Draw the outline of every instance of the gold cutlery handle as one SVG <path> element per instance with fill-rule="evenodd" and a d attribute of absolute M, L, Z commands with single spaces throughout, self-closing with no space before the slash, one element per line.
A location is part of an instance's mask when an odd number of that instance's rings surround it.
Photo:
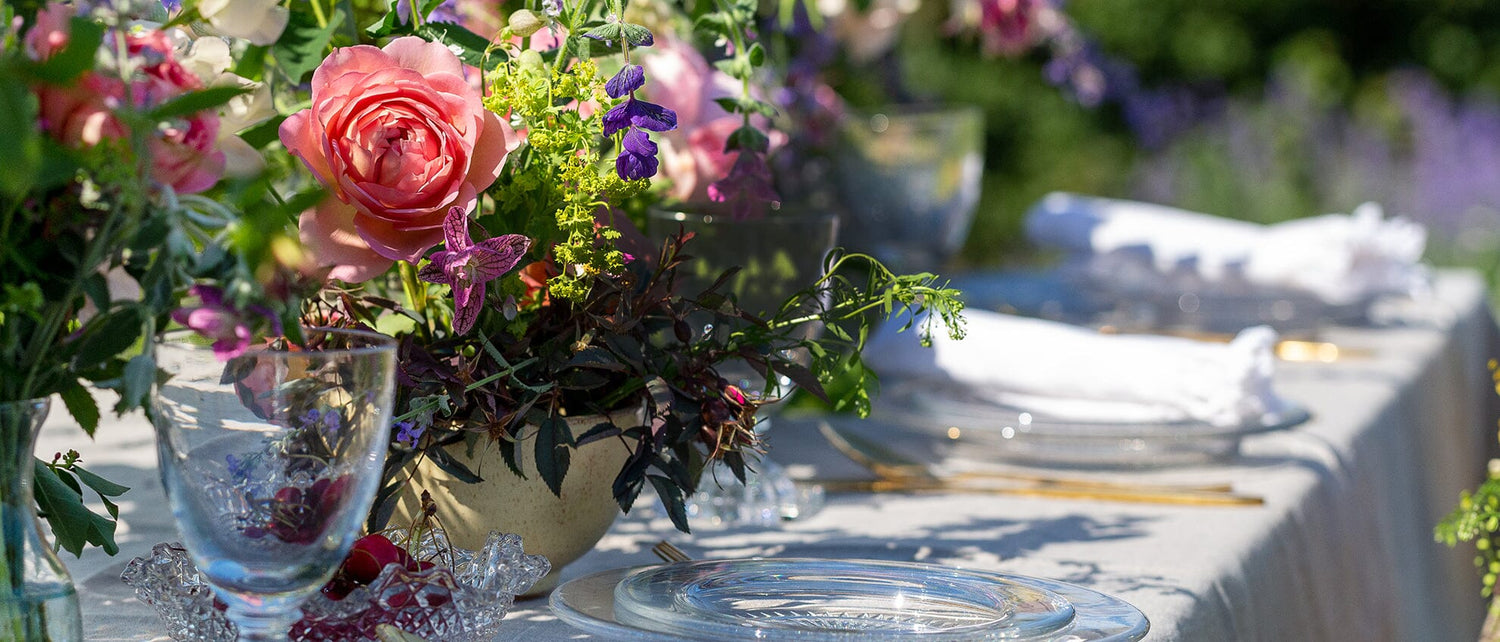
<path fill-rule="evenodd" d="M 1026 496 L 1121 502 L 1212 506 L 1253 506 L 1265 504 L 1262 497 L 1235 493 L 1195 491 L 1052 487 L 1046 486 L 1003 486 L 879 479 L 875 480 L 838 480 L 816 481 L 827 492 L 906 493 L 943 493 Z"/>

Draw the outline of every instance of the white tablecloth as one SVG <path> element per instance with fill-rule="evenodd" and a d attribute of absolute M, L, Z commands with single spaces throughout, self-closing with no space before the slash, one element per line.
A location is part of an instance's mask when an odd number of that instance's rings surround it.
<path fill-rule="evenodd" d="M 1219 466 L 1144 475 L 1139 479 L 1233 481 L 1237 491 L 1265 496 L 1265 506 L 1248 508 L 1186 507 L 967 495 L 836 495 L 820 514 L 773 530 L 747 529 L 676 534 L 661 521 L 622 520 L 595 551 L 565 571 L 564 579 L 603 569 L 654 562 L 649 546 L 665 536 L 695 556 L 800 555 L 937 561 L 1065 580 L 1121 596 L 1148 614 L 1155 640 L 1474 640 L 1484 614 L 1470 549 L 1450 550 L 1432 541 L 1431 526 L 1456 503 L 1459 490 L 1479 483 L 1495 442 L 1496 396 L 1485 366 L 1497 343 L 1482 281 L 1472 273 L 1442 273 L 1433 299 L 1399 309 L 1385 327 L 1328 329 L 1321 338 L 1372 353 L 1331 364 L 1282 363 L 1276 379 L 1281 392 L 1311 409 L 1313 420 L 1292 430 L 1250 437 L 1237 460 Z M 86 634 L 90 640 L 144 640 L 162 634 L 153 614 L 117 580 L 125 561 L 176 535 L 155 473 L 152 434 L 143 419 L 124 419 L 102 427 L 93 443 L 74 427 L 59 408 L 45 428 L 39 452 L 77 448 L 90 468 L 134 487 L 122 504 L 118 558 L 91 551 L 78 561 L 64 554 L 80 588 Z M 802 423 L 786 419 L 773 432 L 777 460 L 825 477 L 851 477 L 860 474 Z M 527 601 L 510 616 L 499 639 L 571 640 L 581 635 L 554 619 L 541 601 Z"/>

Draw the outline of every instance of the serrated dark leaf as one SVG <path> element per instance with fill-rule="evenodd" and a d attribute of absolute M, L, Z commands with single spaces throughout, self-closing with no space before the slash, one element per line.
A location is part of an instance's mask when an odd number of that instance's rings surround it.
<path fill-rule="evenodd" d="M 554 495 L 560 496 L 562 482 L 568 471 L 571 453 L 568 446 L 572 441 L 571 431 L 564 418 L 557 416 L 550 416 L 541 422 L 535 440 L 535 455 L 538 473 Z"/>
<path fill-rule="evenodd" d="M 575 367 L 594 368 L 616 372 L 623 372 L 627 370 L 626 366 L 618 361 L 612 353 L 604 348 L 597 346 L 591 346 L 577 352 L 565 363 L 565 367 Z"/>
<path fill-rule="evenodd" d="M 649 480 L 661 499 L 674 526 L 683 533 L 691 533 L 688 523 L 683 493 L 679 487 L 666 478 L 656 475 L 648 475 Z"/>
<path fill-rule="evenodd" d="M 595 425 L 581 435 L 576 437 L 576 446 L 580 447 L 599 440 L 620 435 L 623 431 L 621 428 L 610 422 L 606 421 Z"/>
<path fill-rule="evenodd" d="M 460 481 L 471 484 L 484 482 L 483 478 L 471 470 L 467 466 L 453 458 L 446 448 L 438 447 L 425 450 L 427 457 L 442 470 Z"/>
<path fill-rule="evenodd" d="M 64 383 L 59 393 L 69 413 L 79 424 L 87 434 L 92 437 L 99 424 L 101 414 L 98 407 L 97 403 L 88 389 L 75 379 Z"/>
<path fill-rule="evenodd" d="M 86 369 L 101 364 L 132 347 L 142 332 L 140 313 L 136 306 L 126 306 L 121 308 L 101 314 L 85 326 L 82 334 L 73 347 L 73 363 L 75 368 Z"/>

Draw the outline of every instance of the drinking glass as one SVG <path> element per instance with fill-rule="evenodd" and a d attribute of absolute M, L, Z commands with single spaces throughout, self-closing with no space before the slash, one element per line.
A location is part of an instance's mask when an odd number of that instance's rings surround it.
<path fill-rule="evenodd" d="M 278 340 L 223 361 L 204 340 L 191 332 L 169 333 L 155 347 L 158 365 L 168 376 L 153 402 L 161 475 L 185 547 L 238 628 L 241 640 L 285 640 L 291 625 L 300 618 L 300 603 L 329 580 L 351 547 L 375 495 L 389 436 L 394 393 L 395 341 L 375 333 L 336 329 L 306 329 L 302 346 Z"/>
<path fill-rule="evenodd" d="M 681 229 L 695 233 L 684 252 L 695 257 L 678 278 L 682 294 L 692 294 L 712 284 L 727 269 L 738 265 L 741 269 L 726 283 L 725 292 L 734 294 L 738 307 L 763 317 L 773 314 L 790 294 L 812 285 L 824 275 L 824 259 L 834 247 L 839 229 L 838 216 L 828 212 L 776 211 L 758 219 L 735 220 L 726 215 L 657 210 L 650 213 L 646 234 L 653 239 L 661 239 Z M 768 457 L 762 457 L 747 472 L 742 484 L 724 463 L 708 467 L 696 493 L 687 501 L 688 517 L 708 526 L 768 525 L 813 514 L 823 506 L 821 488 L 796 485 L 782 466 Z M 747 394 L 762 399 L 783 399 L 791 393 L 794 384 L 784 375 L 768 386 L 764 378 L 744 362 L 727 362 L 718 368 L 720 375 Z M 763 406 L 754 430 L 763 440 L 779 404 Z M 811 323 L 801 327 L 801 338 L 811 339 L 822 329 Z M 696 332 L 715 332 L 725 328 L 699 327 Z"/>
<path fill-rule="evenodd" d="M 842 126 L 835 175 L 839 195 L 847 213 L 841 241 L 849 249 L 869 253 L 897 272 L 934 271 L 943 267 L 965 241 L 979 200 L 983 160 L 983 113 L 974 106 L 924 107 L 892 107 L 877 113 L 852 118 Z"/>

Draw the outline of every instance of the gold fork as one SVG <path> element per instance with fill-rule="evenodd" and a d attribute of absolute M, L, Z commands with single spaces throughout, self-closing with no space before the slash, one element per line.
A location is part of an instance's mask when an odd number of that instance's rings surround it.
<path fill-rule="evenodd" d="M 1233 490 L 1231 484 L 1182 484 L 1178 485 L 1114 482 L 1099 480 L 1054 477 L 1041 475 L 995 471 L 965 471 L 946 476 L 939 477 L 924 465 L 908 460 L 882 446 L 835 428 L 825 420 L 818 424 L 823 437 L 842 454 L 881 477 L 890 480 L 911 480 L 933 482 L 987 481 L 992 480 L 1025 482 L 1048 487 L 1159 492 L 1190 491 L 1213 493 L 1227 493 Z"/>
<path fill-rule="evenodd" d="M 689 561 L 693 558 L 677 547 L 666 540 L 662 540 L 652 547 L 652 552 L 659 558 L 668 563 Z"/>

